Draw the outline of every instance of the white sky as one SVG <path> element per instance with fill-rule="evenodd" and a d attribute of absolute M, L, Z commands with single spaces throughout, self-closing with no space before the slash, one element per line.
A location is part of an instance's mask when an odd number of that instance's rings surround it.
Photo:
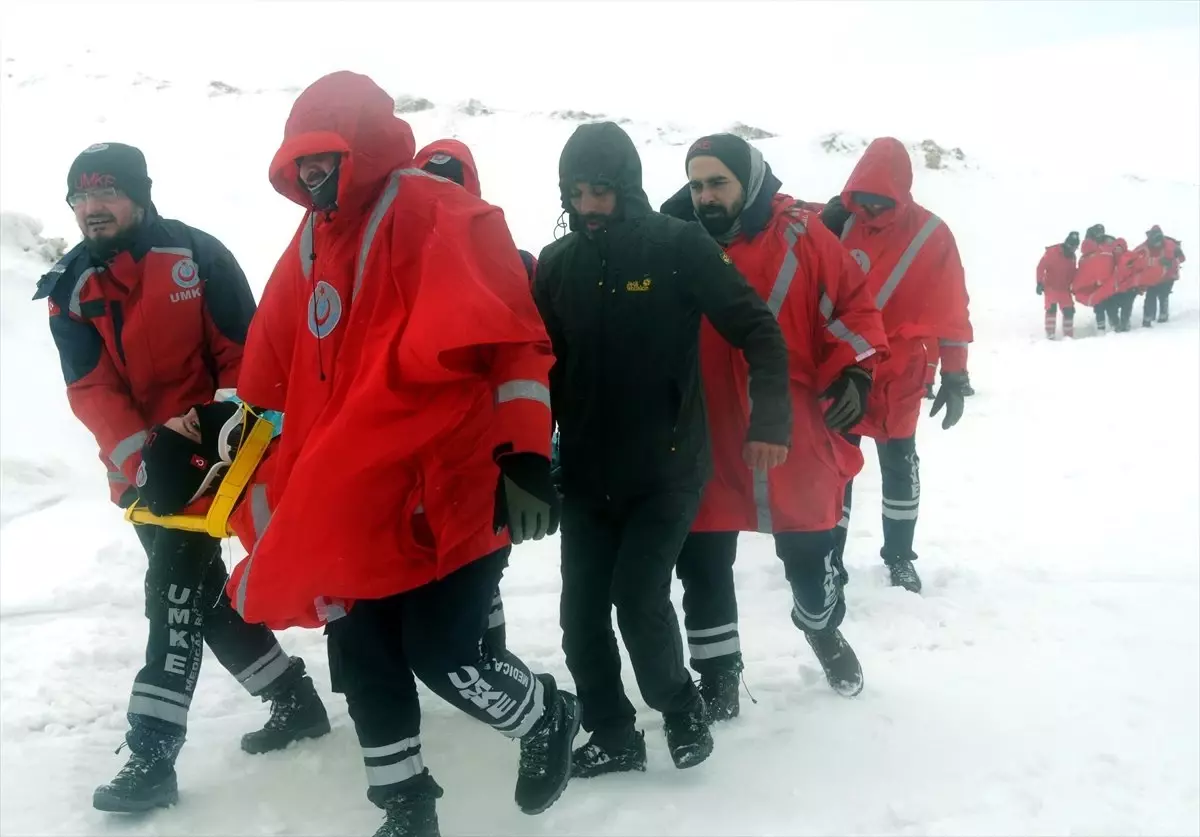
<path fill-rule="evenodd" d="M 97 69 L 134 67 L 154 77 L 219 79 L 241 86 L 305 85 L 326 71 L 346 68 L 368 73 L 394 94 L 409 93 L 442 101 L 476 97 L 494 106 L 522 109 L 571 108 L 720 128 L 735 119 L 806 138 L 830 130 L 936 140 L 984 158 L 1062 155 L 1108 169 L 1200 183 L 1200 1 L 1055 0 L 820 2 L 815 0 L 634 2 L 465 2 L 442 0 L 433 3 L 267 2 L 119 4 L 6 3 L 0 21 L 0 49 L 22 62 L 93 61 Z M 233 49 L 234 59 L 217 57 L 219 48 Z"/>

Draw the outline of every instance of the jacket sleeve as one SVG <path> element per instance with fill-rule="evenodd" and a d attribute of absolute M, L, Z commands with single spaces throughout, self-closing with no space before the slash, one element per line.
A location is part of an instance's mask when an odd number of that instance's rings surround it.
<path fill-rule="evenodd" d="M 1046 285 L 1046 283 L 1049 261 L 1051 257 L 1051 251 L 1046 251 L 1041 258 L 1038 263 L 1036 271 L 1036 284 Z"/>
<path fill-rule="evenodd" d="M 949 229 L 943 224 L 941 228 L 944 232 L 938 249 L 936 270 L 941 274 L 937 286 L 940 291 L 940 308 L 936 328 L 943 374 L 965 372 L 967 364 L 967 347 L 974 337 L 969 315 L 969 296 L 966 288 L 965 273 L 955 239 Z"/>
<path fill-rule="evenodd" d="M 117 370 L 96 328 L 87 322 L 73 317 L 68 310 L 51 301 L 50 330 L 58 351 L 66 385 L 68 402 L 74 414 L 94 436 L 101 454 L 111 466 L 110 481 L 121 482 L 116 477 L 118 472 L 129 485 L 136 484 L 136 474 L 141 461 L 141 449 L 147 437 L 147 423 L 136 406 L 125 382 Z"/>
<path fill-rule="evenodd" d="M 720 247 L 699 224 L 686 223 L 679 237 L 681 276 L 685 292 L 690 294 L 699 310 L 729 344 L 741 350 L 749 366 L 752 408 L 747 440 L 779 444 L 790 444 L 791 410 L 789 388 L 788 351 L 774 313 L 740 274 Z"/>
<path fill-rule="evenodd" d="M 284 410 L 286 399 L 297 325 L 302 313 L 297 307 L 295 289 L 304 285 L 298 247 L 299 230 L 277 263 L 265 286 L 260 303 L 248 325 L 236 384 L 238 395 L 248 403 L 262 409 Z"/>
<path fill-rule="evenodd" d="M 256 307 L 252 291 L 242 269 L 230 251 L 217 239 L 206 234 L 200 234 L 197 252 L 200 275 L 205 278 L 204 293 L 205 325 L 207 348 L 217 376 L 217 389 L 236 388 L 248 331 Z"/>
<path fill-rule="evenodd" d="M 552 412 L 552 424 L 557 425 L 557 414 L 554 407 L 563 401 L 563 382 L 567 366 L 566 358 L 568 349 L 561 322 L 555 307 L 553 286 L 556 274 L 552 262 L 546 259 L 546 250 L 539 260 L 533 283 L 533 297 L 538 311 L 550 340 L 554 361 L 548 373 L 548 381 L 551 398 Z"/>

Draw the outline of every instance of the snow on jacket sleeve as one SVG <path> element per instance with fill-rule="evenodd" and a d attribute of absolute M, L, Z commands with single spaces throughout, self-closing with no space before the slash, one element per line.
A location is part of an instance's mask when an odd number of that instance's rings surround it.
<path fill-rule="evenodd" d="M 791 409 L 788 350 L 774 313 L 737 270 L 722 249 L 698 223 L 686 223 L 679 237 L 683 285 L 693 296 L 700 311 L 729 344 L 741 350 L 749 366 L 752 407 L 747 440 L 779 444 L 789 444 L 791 427 Z"/>
<path fill-rule="evenodd" d="M 304 222 L 277 263 L 265 287 L 257 310 L 248 326 L 236 387 L 239 395 L 248 403 L 263 409 L 284 410 L 295 338 L 296 324 L 301 315 L 297 310 L 296 288 L 303 286 L 303 273 L 299 253 L 301 234 Z"/>
<path fill-rule="evenodd" d="M 973 331 L 969 317 L 969 296 L 966 288 L 965 273 L 955 239 L 949 229 L 944 224 L 940 226 L 936 268 L 942 276 L 935 286 L 939 291 L 938 316 L 935 323 L 935 332 L 938 342 L 943 374 L 964 372 L 967 365 L 967 347 L 973 339 Z"/>
<path fill-rule="evenodd" d="M 200 275 L 205 278 L 204 292 L 206 345 L 213 362 L 219 389 L 236 388 L 248 330 L 255 311 L 254 297 L 244 273 L 231 252 L 216 238 L 196 231 L 196 254 Z"/>

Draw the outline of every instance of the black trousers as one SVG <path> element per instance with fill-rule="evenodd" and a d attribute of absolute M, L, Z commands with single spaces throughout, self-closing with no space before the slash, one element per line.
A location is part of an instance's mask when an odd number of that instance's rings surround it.
<path fill-rule="evenodd" d="M 220 662 L 252 696 L 261 694 L 289 669 L 290 660 L 266 626 L 247 624 L 233 608 L 224 590 L 228 577 L 220 550 L 220 541 L 203 534 L 152 526 L 135 526 L 135 530 L 148 556 L 148 567 L 145 579 L 145 613 L 149 626 L 145 665 L 136 675 L 128 708 L 129 746 L 135 753 L 148 754 L 156 749 L 173 756 L 184 742 L 188 711 L 199 674 L 205 642 Z"/>
<path fill-rule="evenodd" d="M 1143 306 L 1143 322 L 1149 323 L 1157 318 L 1157 322 L 1166 322 L 1169 317 L 1169 299 L 1172 289 L 1175 280 L 1167 280 L 1146 290 Z"/>
<path fill-rule="evenodd" d="M 704 677 L 724 671 L 741 671 L 743 666 L 738 629 L 738 614 L 733 570 L 737 549 L 738 532 L 690 533 L 680 553 L 676 572 L 683 586 L 683 606 L 691 668 Z M 836 629 L 844 619 L 845 606 L 840 577 L 834 562 L 835 538 L 833 529 L 819 532 L 778 533 L 774 537 L 777 556 L 781 559 L 792 594 L 792 616 L 806 630 L 816 632 Z"/>
<path fill-rule="evenodd" d="M 562 520 L 562 593 L 560 615 L 565 656 L 582 705 L 582 725 L 587 730 L 617 737 L 632 732 L 636 713 L 625 693 L 621 678 L 621 661 L 612 625 L 612 609 L 616 609 L 617 621 L 642 697 L 651 708 L 668 715 L 699 710 L 700 696 L 685 666 L 679 624 L 670 596 L 673 571 L 681 548 L 698 509 L 700 491 L 666 493 L 644 497 L 635 502 L 598 506 L 565 497 Z"/>
<path fill-rule="evenodd" d="M 496 590 L 509 552 L 507 547 L 474 562 L 440 580 L 386 599 L 358 601 L 345 616 L 326 626 L 332 690 L 345 696 L 362 752 L 368 783 L 368 798 L 381 807 L 387 798 L 405 789 L 405 782 L 425 774 L 420 738 L 420 710 L 416 679 L 453 706 L 511 738 L 521 738 L 537 725 L 545 710 L 544 686 L 523 662 L 506 651 L 494 652 L 483 640 Z"/>
<path fill-rule="evenodd" d="M 890 564 L 901 560 L 915 561 L 918 557 L 913 548 L 920 501 L 920 461 L 916 450 L 915 437 L 876 441 L 882 484 L 882 524 L 884 543 L 880 553 L 885 563 Z M 852 505 L 852 481 L 845 487 L 843 517 L 835 532 L 835 564 L 846 581 L 843 559 Z M 847 434 L 846 438 L 857 446 L 861 445 L 861 436 Z"/>

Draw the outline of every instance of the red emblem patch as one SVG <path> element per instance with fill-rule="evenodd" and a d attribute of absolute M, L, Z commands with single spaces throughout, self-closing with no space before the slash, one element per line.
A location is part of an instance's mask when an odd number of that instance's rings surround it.
<path fill-rule="evenodd" d="M 207 469 L 207 463 L 205 459 L 198 455 L 193 455 L 191 458 L 191 464 L 198 469 L 205 470 Z"/>

